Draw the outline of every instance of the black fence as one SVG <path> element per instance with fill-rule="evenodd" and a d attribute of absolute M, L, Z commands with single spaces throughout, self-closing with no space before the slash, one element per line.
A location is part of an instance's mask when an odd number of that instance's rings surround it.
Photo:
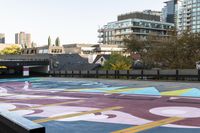
<path fill-rule="evenodd" d="M 105 78 L 124 79 L 148 79 L 163 80 L 167 79 L 168 80 L 189 80 L 200 81 L 200 70 L 192 69 L 180 69 L 178 70 L 97 70 L 85 71 L 81 70 L 81 71 L 76 70 L 70 71 L 50 71 L 49 74 L 50 76 L 59 77 L 70 77 L 89 78 Z"/>

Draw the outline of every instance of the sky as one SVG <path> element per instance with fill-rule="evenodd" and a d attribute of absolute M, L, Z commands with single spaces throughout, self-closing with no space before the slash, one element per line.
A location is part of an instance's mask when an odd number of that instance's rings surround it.
<path fill-rule="evenodd" d="M 47 44 L 48 36 L 51 36 L 52 42 L 57 38 L 55 37 L 60 37 L 61 44 L 84 43 L 97 43 L 98 39 L 98 28 L 104 25 L 109 22 L 116 21 L 117 19 L 117 15 L 129 12 L 136 11 L 141 11 L 147 9 L 157 10 L 160 11 L 164 5 L 164 0 L 0 0 L 1 5 L 0 12 L 0 33 L 6 33 L 6 43 L 14 43 L 14 37 L 15 33 L 22 31 L 32 34 L 32 40 L 39 45 Z"/>

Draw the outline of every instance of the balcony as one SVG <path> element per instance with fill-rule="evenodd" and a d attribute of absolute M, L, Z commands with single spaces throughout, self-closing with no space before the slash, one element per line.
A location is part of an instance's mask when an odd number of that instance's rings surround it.
<path fill-rule="evenodd" d="M 123 41 L 123 38 L 118 38 L 118 37 L 113 40 L 117 41 Z"/>
<path fill-rule="evenodd" d="M 102 34 L 98 35 L 98 38 L 104 38 L 104 35 L 103 34 L 101 35 Z"/>
<path fill-rule="evenodd" d="M 191 18 L 191 15 L 187 15 L 187 18 Z"/>
<path fill-rule="evenodd" d="M 106 42 L 106 40 L 102 39 L 101 38 L 98 42 L 98 43 L 102 43 L 105 44 Z"/>
<path fill-rule="evenodd" d="M 115 35 L 121 35 L 121 32 L 116 32 Z"/>
<path fill-rule="evenodd" d="M 102 28 L 97 30 L 99 31 L 97 32 L 102 32 L 106 31 Z"/>

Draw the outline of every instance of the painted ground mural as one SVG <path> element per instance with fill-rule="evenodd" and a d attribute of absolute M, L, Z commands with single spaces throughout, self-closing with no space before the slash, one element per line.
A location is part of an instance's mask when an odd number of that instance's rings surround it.
<path fill-rule="evenodd" d="M 42 125 L 46 127 L 47 133 L 63 133 L 67 132 L 76 133 L 134 133 L 138 132 L 147 133 L 200 133 L 200 83 L 184 83 L 162 82 L 135 81 L 101 80 L 52 78 L 24 78 L 22 79 L 0 79 L 0 111 L 8 111 L 26 118 Z"/>

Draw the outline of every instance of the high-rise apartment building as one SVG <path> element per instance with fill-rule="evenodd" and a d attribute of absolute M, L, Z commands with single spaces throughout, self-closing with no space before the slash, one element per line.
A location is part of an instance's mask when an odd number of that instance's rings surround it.
<path fill-rule="evenodd" d="M 181 10 L 182 0 L 177 0 L 175 6 L 175 25 L 177 30 L 178 30 L 179 20 L 179 15 L 181 14 Z"/>
<path fill-rule="evenodd" d="M 25 47 L 30 48 L 32 47 L 31 44 L 31 34 L 23 32 L 19 32 L 21 33 L 16 33 L 15 36 L 15 42 L 16 44 L 20 44 L 23 48 L 27 48 Z"/>
<path fill-rule="evenodd" d="M 0 33 L 0 43 L 1 43 L 5 44 L 5 34 L 1 33 Z"/>
<path fill-rule="evenodd" d="M 156 36 L 154 37 L 160 39 L 168 38 L 169 36 L 168 31 L 174 28 L 174 24 L 170 23 L 162 22 L 160 20 L 160 16 L 158 15 L 152 14 L 154 15 L 144 12 L 132 12 L 134 13 L 130 13 L 118 16 L 118 21 L 108 23 L 98 30 L 99 34 L 99 43 L 106 44 L 112 44 L 123 45 L 123 42 L 124 38 L 128 37 L 131 35 L 133 35 L 142 40 L 148 39 L 146 38 L 150 35 Z"/>
<path fill-rule="evenodd" d="M 170 1 L 166 1 L 165 4 L 166 4 L 164 8 L 162 10 L 161 21 L 165 22 L 172 23 L 176 24 L 176 9 L 177 1 L 179 0 L 168 0 Z"/>
<path fill-rule="evenodd" d="M 27 47 L 30 48 L 32 47 L 31 42 L 31 34 L 27 33 L 26 32 L 26 37 Z"/>
<path fill-rule="evenodd" d="M 179 33 L 186 30 L 190 30 L 194 33 L 196 32 L 200 32 L 200 0 L 184 0 L 180 1 L 177 2 L 179 2 L 177 6 L 178 7 L 178 11 L 177 14 L 178 12 L 177 25 L 177 29 L 179 32 Z"/>

